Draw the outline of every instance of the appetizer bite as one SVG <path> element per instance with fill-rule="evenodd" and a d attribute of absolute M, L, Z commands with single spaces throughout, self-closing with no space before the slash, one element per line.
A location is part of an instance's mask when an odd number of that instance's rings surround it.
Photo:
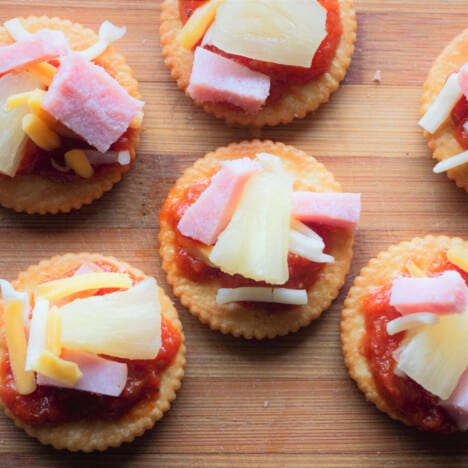
<path fill-rule="evenodd" d="M 434 157 L 438 162 L 433 169 L 435 173 L 446 172 L 448 177 L 456 182 L 457 186 L 468 191 L 468 28 L 446 46 L 434 63 L 425 82 L 421 103 L 421 111 L 422 117 L 418 124 L 425 130 L 424 134 Z"/>
<path fill-rule="evenodd" d="M 50 444 L 56 448 L 87 452 L 106 449 L 132 440 L 154 425 L 171 406 L 184 373 L 185 357 L 184 334 L 175 308 L 154 279 L 112 257 L 82 253 L 54 257 L 29 268 L 11 283 L 1 279 L 0 366 L 0 403 L 6 413 L 17 425 L 44 444 Z"/>
<path fill-rule="evenodd" d="M 344 77 L 351 60 L 356 34 L 356 19 L 352 0 L 165 0 L 162 5 L 161 24 L 161 42 L 166 63 L 179 87 L 207 112 L 230 123 L 258 127 L 289 122 L 295 118 L 302 118 L 326 102 Z"/>
<path fill-rule="evenodd" d="M 137 82 L 123 55 L 110 44 L 125 35 L 125 28 L 118 28 L 107 21 L 102 24 L 98 36 L 91 30 L 62 18 L 33 17 L 17 18 L 5 22 L 0 31 L 0 204 L 20 212 L 45 214 L 69 211 L 90 203 L 112 188 L 129 169 L 134 160 L 142 123 L 143 114 Z"/>
<path fill-rule="evenodd" d="M 344 282 L 352 258 L 353 230 L 360 216 L 360 194 L 341 193 L 340 186 L 326 168 L 306 153 L 280 143 L 256 140 L 227 146 L 206 155 L 185 172 L 172 189 L 159 214 L 162 264 L 175 293 L 192 314 L 215 330 L 247 338 L 271 338 L 293 332 L 317 319 L 331 304 Z"/>
<path fill-rule="evenodd" d="M 346 300 L 342 314 L 341 335 L 345 361 L 351 375 L 368 400 L 391 417 L 422 430 L 444 433 L 468 430 L 468 242 L 458 238 L 426 236 L 393 246 L 370 261 L 355 280 Z"/>

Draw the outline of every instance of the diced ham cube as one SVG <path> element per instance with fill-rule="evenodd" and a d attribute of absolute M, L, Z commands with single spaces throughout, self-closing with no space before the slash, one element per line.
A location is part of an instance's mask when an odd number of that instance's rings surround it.
<path fill-rule="evenodd" d="M 465 97 L 468 99 L 468 63 L 467 63 L 462 67 L 461 67 L 458 73 L 458 81 L 461 88 L 463 92 Z"/>
<path fill-rule="evenodd" d="M 415 277 L 401 277 L 394 280 L 392 286 L 390 301 L 390 305 L 394 307 L 403 315 L 421 312 L 427 312 L 439 314 L 460 313 L 465 310 L 468 300 L 468 289 L 462 277 L 458 272 L 449 270 L 436 277 L 419 278 Z"/>
<path fill-rule="evenodd" d="M 192 71 L 187 92 L 194 100 L 202 102 L 227 102 L 242 108 L 247 114 L 256 114 L 264 104 L 269 94 L 270 88 L 270 79 L 267 75 L 254 71 L 243 65 L 198 46 L 195 51 Z"/>
<path fill-rule="evenodd" d="M 179 221 L 178 228 L 183 235 L 202 242 L 207 245 L 211 245 L 215 243 L 219 235 L 225 228 L 229 222 L 240 198 L 243 189 L 250 176 L 261 167 L 259 163 L 248 158 L 244 158 L 236 160 L 223 162 L 220 170 L 212 177 L 210 185 L 200 196 L 197 201 L 190 206 Z"/>
<path fill-rule="evenodd" d="M 42 29 L 22 40 L 0 48 L 0 75 L 10 71 L 23 69 L 32 64 L 47 60 L 67 54 L 70 49 L 63 32 L 54 30 Z"/>
<path fill-rule="evenodd" d="M 61 59 L 61 64 L 48 91 L 43 100 L 43 108 L 53 116 L 83 138 L 91 145 L 103 153 L 126 131 L 131 121 L 143 106 L 142 102 L 130 96 L 126 90 L 101 67 L 97 66 L 78 54 L 72 53 Z"/>
<path fill-rule="evenodd" d="M 468 368 L 467 368 L 460 379 L 454 391 L 449 398 L 450 399 L 440 401 L 440 405 L 444 407 L 456 423 L 460 430 L 468 430 Z"/>
<path fill-rule="evenodd" d="M 303 222 L 315 222 L 343 228 L 353 228 L 359 221 L 361 207 L 360 194 L 356 193 L 329 192 L 306 192 L 298 191 L 293 193 L 293 203 L 292 216 Z"/>
<path fill-rule="evenodd" d="M 126 384 L 128 373 L 127 364 L 103 358 L 93 354 L 74 350 L 63 350 L 60 357 L 65 360 L 75 362 L 78 366 L 83 375 L 74 387 L 70 387 L 54 379 L 38 374 L 36 380 L 38 385 L 72 388 L 93 393 L 112 396 L 119 396 L 124 388 Z"/>

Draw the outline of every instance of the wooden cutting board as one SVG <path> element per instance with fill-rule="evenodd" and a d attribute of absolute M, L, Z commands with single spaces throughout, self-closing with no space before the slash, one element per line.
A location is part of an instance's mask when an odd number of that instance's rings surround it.
<path fill-rule="evenodd" d="M 156 427 L 131 444 L 99 454 L 73 454 L 44 447 L 14 427 L 9 419 L 0 416 L 0 466 L 269 466 L 468 466 L 467 435 L 439 436 L 422 433 L 387 418 L 366 401 L 344 369 L 340 348 L 339 325 L 343 300 L 355 276 L 370 258 L 393 243 L 432 233 L 468 237 L 467 196 L 443 175 L 433 175 L 431 156 L 417 123 L 422 84 L 433 60 L 450 39 L 467 27 L 466 0 L 356 0 L 358 37 L 351 67 L 339 91 L 316 114 L 284 126 L 264 129 L 253 135 L 248 129 L 230 128 L 197 108 L 177 89 L 163 63 L 158 36 L 160 0 L 0 0 L 0 22 L 16 16 L 38 15 L 61 16 L 97 29 L 104 19 L 127 26 L 127 35 L 118 43 L 136 72 L 146 104 L 145 129 L 136 163 L 121 183 L 95 204 L 67 215 L 27 216 L 0 208 L 0 278 L 13 279 L 19 271 L 43 258 L 67 252 L 89 251 L 112 255 L 129 262 L 156 277 L 169 292 L 157 253 L 158 211 L 168 191 L 184 168 L 207 152 L 231 142 L 258 137 L 291 144 L 315 156 L 333 172 L 345 191 L 363 193 L 363 213 L 356 239 L 353 262 L 346 285 L 329 311 L 318 321 L 300 332 L 272 341 L 259 342 L 236 339 L 212 332 L 187 313 L 174 298 L 184 326 L 188 351 L 186 377 L 171 410 Z M 372 81 L 377 70 L 381 72 L 381 83 Z"/>

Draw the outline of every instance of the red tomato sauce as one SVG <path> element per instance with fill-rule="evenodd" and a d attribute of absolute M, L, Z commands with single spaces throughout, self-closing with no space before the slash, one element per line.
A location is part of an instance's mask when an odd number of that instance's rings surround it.
<path fill-rule="evenodd" d="M 135 404 L 151 397 L 158 393 L 162 374 L 171 363 L 177 353 L 181 343 L 181 335 L 168 319 L 162 316 L 162 345 L 156 358 L 151 360 L 130 360 L 104 356 L 108 359 L 127 363 L 128 369 L 128 376 L 126 385 L 120 396 L 116 397 L 95 394 L 78 390 L 43 386 L 38 386 L 34 392 L 28 395 L 20 395 L 16 392 L 8 353 L 4 357 L 0 363 L 0 396 L 5 405 L 15 417 L 30 425 L 39 426 L 45 424 L 56 424 L 88 418 L 95 419 L 114 419 L 124 416 Z M 113 271 L 113 268 L 104 268 L 108 271 Z M 104 294 L 105 290 L 100 290 L 99 294 Z M 63 277 L 70 276 L 66 273 Z"/>
<path fill-rule="evenodd" d="M 454 431 L 458 428 L 443 408 L 437 405 L 438 398 L 428 392 L 413 380 L 405 376 L 396 375 L 394 371 L 396 364 L 393 354 L 405 336 L 404 332 L 399 333 L 392 336 L 386 333 L 386 323 L 402 315 L 389 305 L 391 289 L 391 284 L 387 284 L 374 293 L 367 296 L 364 301 L 363 308 L 365 315 L 365 323 L 366 331 L 363 349 L 375 380 L 379 393 L 394 412 L 399 414 L 416 426 L 425 430 L 447 433 Z M 468 285 L 468 273 L 462 271 L 448 261 L 443 251 L 435 257 L 428 273 L 437 275 L 449 269 L 459 271 Z"/>
<path fill-rule="evenodd" d="M 227 57 L 231 58 L 247 66 L 252 69 L 268 75 L 271 81 L 270 95 L 267 102 L 272 102 L 279 98 L 291 84 L 304 84 L 317 78 L 324 74 L 329 68 L 334 57 L 343 31 L 342 23 L 340 17 L 340 9 L 338 0 L 317 0 L 327 11 L 326 28 L 327 34 L 313 57 L 310 68 L 290 66 L 259 61 L 231 54 L 226 53 L 213 46 L 205 47 Z M 179 12 L 182 23 L 185 23 L 195 9 L 207 2 L 198 0 L 179 0 Z"/>
<path fill-rule="evenodd" d="M 459 143 L 464 149 L 468 149 L 468 130 L 464 130 L 464 125 L 468 120 L 468 100 L 465 95 L 461 98 L 453 109 L 451 115 L 453 122 L 455 126 L 455 134 L 456 138 Z"/>
<path fill-rule="evenodd" d="M 220 286 L 231 288 L 245 286 L 266 286 L 266 283 L 244 278 L 240 275 L 230 275 L 222 272 L 217 268 L 209 266 L 202 260 L 192 253 L 197 246 L 204 246 L 200 242 L 183 236 L 177 229 L 178 222 L 188 207 L 196 201 L 208 185 L 208 181 L 191 185 L 176 202 L 164 205 L 159 215 L 161 220 L 166 220 L 171 226 L 176 235 L 176 247 L 175 260 L 180 273 L 195 281 L 199 282 L 216 279 L 220 282 Z M 297 289 L 306 289 L 313 285 L 319 276 L 324 264 L 316 263 L 290 253 L 288 257 L 289 279 L 282 287 Z M 316 224 L 310 224 L 311 228 L 321 236 L 325 244 L 325 252 L 329 252 L 330 246 L 331 228 Z"/>

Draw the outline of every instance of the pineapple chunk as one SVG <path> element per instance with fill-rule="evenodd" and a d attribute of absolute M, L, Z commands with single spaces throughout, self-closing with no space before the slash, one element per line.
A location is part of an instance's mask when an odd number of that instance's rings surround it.
<path fill-rule="evenodd" d="M 399 349 L 398 368 L 428 391 L 442 399 L 446 399 L 450 397 L 463 373 L 468 365 L 468 348 L 467 344 L 468 330 L 468 312 L 441 316 L 439 322 L 432 325 L 422 326 L 413 332 L 409 332 Z"/>
<path fill-rule="evenodd" d="M 218 8 L 212 30 L 212 41 L 215 46 L 226 52 L 259 60 L 278 64 L 296 66 L 309 68 L 317 50 L 326 35 L 326 10 L 316 0 L 226 0 Z"/>
<path fill-rule="evenodd" d="M 261 172 L 253 175 L 247 184 L 236 211 L 227 227 L 220 235 L 209 257 L 210 261 L 228 274 L 240 274 L 245 277 L 260 281 L 265 281 L 271 284 L 284 284 L 288 279 L 288 265 L 287 261 L 289 237 L 289 229 L 292 201 L 292 179 L 284 173 L 270 172 Z"/>
<path fill-rule="evenodd" d="M 147 278 L 126 291 L 120 291 L 104 295 L 75 300 L 63 306 L 59 309 L 62 315 L 61 342 L 64 348 L 88 351 L 93 353 L 131 359 L 152 359 L 156 357 L 161 345 L 161 309 L 158 296 L 158 288 L 154 278 Z"/>
<path fill-rule="evenodd" d="M 25 72 L 17 74 L 9 73 L 0 78 L 0 172 L 9 176 L 14 177 L 21 162 L 27 138 L 22 128 L 22 121 L 29 109 L 25 106 L 20 106 L 10 110 L 6 110 L 6 103 L 10 95 L 27 92 L 33 89 L 41 86 L 39 81 L 28 73 Z"/>

